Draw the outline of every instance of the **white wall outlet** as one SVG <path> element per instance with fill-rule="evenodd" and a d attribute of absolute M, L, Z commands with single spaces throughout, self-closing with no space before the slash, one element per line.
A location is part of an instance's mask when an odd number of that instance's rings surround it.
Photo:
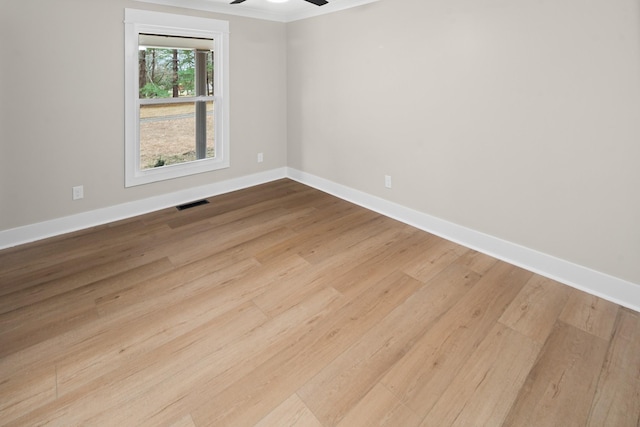
<path fill-rule="evenodd" d="M 76 186 L 72 188 L 72 199 L 75 200 L 83 199 L 84 195 L 84 193 L 83 186 Z"/>
<path fill-rule="evenodd" d="M 391 176 L 389 175 L 385 175 L 385 187 L 388 188 L 392 188 L 392 183 Z"/>
<path fill-rule="evenodd" d="M 257 161 L 258 163 L 262 163 L 264 160 L 264 158 L 263 153 L 258 153 L 257 157 Z"/>

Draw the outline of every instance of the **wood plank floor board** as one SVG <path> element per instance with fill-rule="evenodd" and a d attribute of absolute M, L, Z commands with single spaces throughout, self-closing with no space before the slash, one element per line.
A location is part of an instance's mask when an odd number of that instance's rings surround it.
<path fill-rule="evenodd" d="M 0 423 L 3 424 L 10 422 L 33 409 L 54 401 L 57 397 L 56 378 L 56 371 L 55 364 L 50 363 L 45 366 L 41 366 L 32 370 L 20 373 L 20 375 L 12 375 L 0 381 L 0 412 L 1 416 Z M 9 374 L 5 372 L 5 377 Z"/>
<path fill-rule="evenodd" d="M 278 190 L 276 191 L 264 191 L 259 194 L 255 192 L 248 192 L 239 199 L 239 194 L 226 194 L 227 200 L 215 199 L 215 203 L 210 203 L 186 210 L 180 211 L 178 215 L 166 222 L 170 228 L 175 229 L 196 224 L 207 223 L 212 225 L 221 226 L 231 222 L 252 216 L 261 212 L 283 207 L 284 202 L 292 203 L 295 209 L 304 209 L 304 205 L 299 201 L 306 196 L 308 192 L 300 192 L 292 193 L 286 190 Z"/>
<path fill-rule="evenodd" d="M 0 313 L 6 313 L 22 309 L 22 308 L 60 297 L 66 294 L 78 294 L 85 298 L 91 295 L 100 296 L 108 289 L 116 287 L 118 283 L 128 283 L 137 281 L 136 277 L 147 278 L 164 273 L 173 268 L 173 264 L 166 257 L 143 263 L 130 264 L 119 261 L 96 267 L 94 274 L 87 271 L 78 274 L 74 274 L 40 285 L 28 287 L 8 294 L 0 298 Z"/>
<path fill-rule="evenodd" d="M 181 211 L 172 208 L 0 251 L 0 425 L 121 426 L 291 426 L 328 427 L 492 425 L 579 426 L 638 426 L 640 416 L 640 320 L 638 314 L 285 178 L 270 183 L 209 198 L 208 204 Z"/>
<path fill-rule="evenodd" d="M 0 310 L 0 343 L 4 341 L 2 337 L 9 332 L 17 330 L 18 334 L 32 335 L 32 333 L 37 333 L 40 324 L 48 324 L 56 321 L 66 316 L 71 318 L 74 310 L 86 310 L 96 299 L 101 298 L 107 293 L 117 291 L 123 287 L 164 274 L 174 268 L 167 258 L 127 270 L 121 273 L 117 272 L 112 276 L 79 287 L 69 286 L 65 283 L 55 286 L 46 286 L 37 291 L 33 288 L 7 296 L 0 303 L 6 311 Z M 49 292 L 55 289 L 55 293 Z M 15 300 L 15 304 L 9 303 Z"/>
<path fill-rule="evenodd" d="M 430 282 L 423 286 L 372 329 L 368 331 L 346 351 L 330 363 L 313 378 L 301 387 L 298 394 L 314 413 L 318 419 L 326 425 L 337 425 L 351 408 L 371 390 L 393 364 L 402 358 L 422 334 L 432 326 L 434 321 L 449 309 L 479 279 L 463 269 L 450 267 L 444 270 Z"/>
<path fill-rule="evenodd" d="M 404 405 L 386 388 L 381 383 L 377 383 L 346 415 L 339 423 L 337 427 L 348 427 L 360 425 L 367 426 L 396 427 L 396 426 L 411 427 L 416 427 L 420 425 L 420 417 Z"/>
<path fill-rule="evenodd" d="M 92 338 L 82 339 L 80 334 L 72 333 L 62 337 L 60 347 L 75 349 L 74 352 L 78 352 L 77 345 L 93 348 L 92 342 L 105 340 L 100 330 L 112 327 L 114 331 L 118 331 L 118 325 L 126 331 L 134 330 L 139 319 L 155 312 L 157 316 L 163 317 L 165 308 L 193 297 L 198 298 L 199 293 L 210 290 L 211 277 L 215 277 L 219 280 L 247 272 L 251 268 L 256 268 L 260 265 L 254 260 L 234 256 L 229 259 L 222 257 L 196 261 L 184 269 L 179 268 L 163 276 L 161 280 L 152 276 L 140 283 L 129 283 L 131 287 L 119 289 L 113 293 L 97 299 L 98 311 L 104 319 L 99 324 L 91 323 L 82 330 Z M 42 351 L 53 357 L 57 354 L 55 341 L 55 337 L 49 337 L 48 341 L 40 345 L 33 346 L 34 354 L 15 353 L 19 356 L 12 359 L 21 366 Z M 294 264 L 299 266 L 306 263 L 302 260 L 291 259 L 282 261 L 272 271 L 273 281 Z M 259 289 L 249 281 L 249 287 L 254 288 L 255 294 L 247 295 L 245 299 L 258 294 L 268 284 L 263 281 Z M 253 278 L 266 278 L 265 270 L 260 270 Z M 230 283 L 221 282 L 218 286 L 232 287 Z M 5 360 L 8 365 L 16 369 L 15 363 Z M 118 341 L 118 332 L 114 339 Z"/>
<path fill-rule="evenodd" d="M 168 229 L 167 225 L 162 223 L 149 226 L 145 225 L 143 220 L 138 218 L 131 221 L 117 225 L 107 225 L 91 228 L 60 236 L 53 237 L 37 242 L 27 244 L 3 250 L 0 256 L 0 283 L 5 283 L 11 278 L 19 278 L 24 275 L 29 276 L 41 277 L 47 274 L 47 269 L 63 262 L 79 258 L 130 242 L 134 236 L 139 240 L 154 239 L 158 234 Z M 100 233 L 100 238 L 96 238 L 96 233 Z"/>
<path fill-rule="evenodd" d="M 299 398 L 296 394 L 292 394 L 291 397 L 286 400 L 261 420 L 254 425 L 257 427 L 270 427 L 274 426 L 291 427 L 322 427 L 322 425 L 315 417 Z"/>
<path fill-rule="evenodd" d="M 369 211 L 358 210 L 349 214 L 335 218 L 330 223 L 326 224 L 309 226 L 304 231 L 300 232 L 294 237 L 285 241 L 275 245 L 260 253 L 256 254 L 256 258 L 261 262 L 266 261 L 274 257 L 278 257 L 284 254 L 294 254 L 311 250 L 325 240 L 329 236 L 337 237 L 353 228 L 364 221 L 371 221 L 380 215 Z"/>
<path fill-rule="evenodd" d="M 549 279 L 535 275 L 528 282 L 498 321 L 531 338 L 542 345 L 546 341 L 554 326 L 558 317 L 563 310 L 571 293 L 571 289 Z"/>
<path fill-rule="evenodd" d="M 136 306 L 136 310 L 156 310 L 164 305 L 171 305 L 178 298 L 189 297 L 200 292 L 205 292 L 210 288 L 210 284 L 216 276 L 225 280 L 235 274 L 242 274 L 253 268 L 258 269 L 260 264 L 252 258 L 237 258 L 214 258 L 202 259 L 191 264 L 173 270 L 160 277 L 153 277 L 124 289 L 118 289 L 95 300 L 98 312 L 101 316 L 105 317 L 122 310 L 126 307 Z"/>
<path fill-rule="evenodd" d="M 465 253 L 458 259 L 456 261 L 458 264 L 466 267 L 472 271 L 480 274 L 484 274 L 494 266 L 499 260 L 474 250 L 470 250 Z"/>
<path fill-rule="evenodd" d="M 595 335 L 606 340 L 610 339 L 619 308 L 619 306 L 592 295 L 577 291 L 572 291 L 568 301 L 563 311 L 560 315 L 559 319 L 578 328 Z"/>
<path fill-rule="evenodd" d="M 0 357 L 25 349 L 53 336 L 57 336 L 76 329 L 86 324 L 96 321 L 99 317 L 93 303 L 89 303 L 63 312 L 62 316 L 56 316 L 54 321 L 50 321 L 46 323 L 40 323 L 39 319 L 36 320 L 36 324 L 30 323 L 26 323 L 20 326 L 0 335 Z"/>
<path fill-rule="evenodd" d="M 411 264 L 403 267 L 403 271 L 415 278 L 425 283 L 432 279 L 435 276 L 444 268 L 451 264 L 462 256 L 466 254 L 469 250 L 451 242 L 441 239 L 437 239 L 432 245 L 423 252 L 420 257 L 413 258 Z"/>
<path fill-rule="evenodd" d="M 358 206 L 350 203 L 344 203 L 338 199 L 332 198 L 328 202 L 323 204 L 321 203 L 310 202 L 310 206 L 314 207 L 316 211 L 314 214 L 290 224 L 290 228 L 297 233 L 303 232 L 311 227 L 320 227 L 324 224 L 329 224 L 337 218 L 350 214 L 360 209 Z M 314 193 L 310 197 L 311 201 L 317 197 Z"/>
<path fill-rule="evenodd" d="M 437 323 L 420 338 L 404 357 L 391 367 L 381 382 L 422 419 L 426 416 L 447 389 L 465 363 L 472 358 L 475 351 L 481 344 L 531 275 L 531 273 L 499 261 L 447 312 L 439 319 Z M 461 266 L 455 268 L 467 268 Z"/>
<path fill-rule="evenodd" d="M 167 426 L 169 427 L 197 427 L 193 422 L 192 417 L 188 414 L 186 415 L 175 422 L 172 423 Z"/>
<path fill-rule="evenodd" d="M 40 269 L 30 271 L 27 263 L 27 270 L 14 272 L 19 274 L 10 274 L 0 279 L 0 296 L 8 295 L 15 292 L 24 291 L 31 287 L 37 286 L 51 288 L 55 293 L 56 283 L 68 283 L 67 286 L 84 284 L 107 277 L 111 274 L 148 263 L 166 257 L 162 254 L 152 252 L 155 243 L 155 239 L 143 239 L 136 243 L 124 243 L 110 247 L 102 248 L 98 251 L 86 251 L 82 255 L 60 260 Z"/>
<path fill-rule="evenodd" d="M 210 199 L 210 203 L 193 208 L 176 212 L 172 209 L 169 216 L 161 217 L 157 219 L 174 229 L 202 221 L 210 222 L 214 224 L 221 225 L 234 220 L 257 213 L 262 210 L 268 210 L 283 203 L 291 198 L 297 200 L 311 190 L 301 189 L 292 182 L 284 180 L 283 181 L 260 185 L 240 191 L 235 191 L 223 194 Z"/>
<path fill-rule="evenodd" d="M 334 255 L 345 251 L 370 237 L 371 237 L 371 229 L 381 232 L 385 231 L 393 226 L 389 220 L 381 216 L 377 216 L 369 220 L 359 221 L 357 224 L 342 232 L 329 241 L 322 240 L 312 245 L 306 245 L 297 253 L 311 264 L 316 264 Z"/>
<path fill-rule="evenodd" d="M 72 386 L 84 377 L 93 378 L 92 372 L 102 372 L 107 368 L 116 367 L 126 362 L 132 353 L 152 353 L 159 346 L 207 323 L 224 313 L 232 311 L 234 307 L 240 307 L 257 293 L 262 292 L 271 279 L 267 277 L 287 271 L 283 263 L 271 266 L 272 270 L 262 269 L 251 279 L 244 273 L 253 274 L 244 269 L 238 270 L 238 264 L 229 267 L 226 272 L 218 271 L 214 280 L 221 283 L 214 286 L 205 286 L 211 283 L 211 277 L 205 276 L 196 282 L 205 284 L 204 292 L 181 298 L 170 295 L 168 300 L 175 299 L 181 302 L 168 305 L 162 309 L 145 312 L 134 306 L 132 311 L 136 316 L 130 316 L 129 328 L 126 333 L 108 331 L 102 334 L 93 346 L 88 346 L 85 351 L 77 351 L 58 364 L 58 378 L 59 390 L 63 390 L 67 387 L 76 388 Z M 258 287 L 252 283 L 259 274 L 264 280 Z M 287 267 L 294 268 L 303 265 L 292 260 Z M 141 322 L 145 326 L 132 327 L 134 322 Z M 240 283 L 241 277 L 246 282 Z"/>
<path fill-rule="evenodd" d="M 361 299 L 356 299 L 337 310 L 331 317 L 318 324 L 301 340 L 290 345 L 258 367 L 242 380 L 224 389 L 210 402 L 202 402 L 193 413 L 196 422 L 205 425 L 249 425 L 258 420 L 267 413 L 284 398 L 298 389 L 326 365 L 347 349 L 356 337 L 375 326 L 383 316 L 393 310 L 421 285 L 402 273 L 396 273 L 378 282 L 366 296 Z"/>
<path fill-rule="evenodd" d="M 280 353 L 291 342 L 298 342 L 312 331 L 316 324 L 324 318 L 330 317 L 344 303 L 344 299 L 332 288 L 324 288 L 298 306 L 273 319 L 269 319 L 259 326 L 251 330 L 229 345 L 216 347 L 216 351 L 201 357 L 192 365 L 167 375 L 158 375 L 154 373 L 149 377 L 150 385 L 144 395 L 130 399 L 118 406 L 118 413 L 105 412 L 90 419 L 91 425 L 101 425 L 113 422 L 152 426 L 161 425 L 189 410 L 196 425 L 202 425 L 197 412 L 199 407 L 195 404 L 200 401 L 207 407 L 218 402 L 218 398 L 225 395 L 222 391 L 246 378 L 254 366 L 259 366 Z M 247 388 L 244 393 L 250 393 L 253 388 Z M 148 405 L 150 400 L 154 402 L 153 406 Z M 193 352 L 194 348 L 188 348 L 189 352 Z"/>
<path fill-rule="evenodd" d="M 138 337 L 161 332 L 165 337 L 172 328 L 163 326 L 162 322 L 167 316 L 168 310 L 182 310 L 182 306 L 190 304 L 190 300 L 201 296 L 195 289 L 205 292 L 211 288 L 207 275 L 201 275 L 201 281 L 195 280 L 184 283 L 175 290 L 187 296 L 182 297 L 166 292 L 155 296 L 141 291 L 137 298 L 129 303 L 112 310 L 97 321 L 87 323 L 78 328 L 56 336 L 50 336 L 45 340 L 22 351 L 18 351 L 3 360 L 3 364 L 13 372 L 19 372 L 32 366 L 42 359 L 42 354 L 47 354 L 47 361 L 53 361 L 59 364 L 76 356 L 84 354 L 95 354 L 97 358 L 115 363 L 120 359 L 122 349 L 128 336 Z M 219 277 L 231 277 L 235 274 L 239 274 L 259 265 L 253 261 L 248 259 L 245 263 L 237 262 L 228 265 L 226 270 L 222 269 L 210 273 Z M 91 359 L 86 363 L 95 368 L 101 367 L 97 360 Z M 152 285 L 161 284 L 161 280 L 153 278 L 149 281 Z M 84 365 L 76 361 L 75 368 L 80 370 Z M 142 344 L 148 345 L 148 342 L 143 340 Z M 119 356 L 112 358 L 110 354 Z M 146 322 L 152 322 L 149 326 Z"/>
<path fill-rule="evenodd" d="M 220 211 L 218 203 L 198 206 L 178 213 L 179 216 L 167 222 L 168 226 L 175 231 L 187 232 L 193 230 L 210 227 L 220 227 L 238 221 L 247 221 L 254 217 L 263 213 L 267 215 L 280 212 L 282 214 L 287 211 L 281 208 L 277 203 L 265 201 L 233 210 L 226 209 Z"/>
<path fill-rule="evenodd" d="M 162 382 L 165 378 L 181 373 L 194 365 L 185 365 L 186 361 L 195 356 L 207 360 L 223 346 L 238 339 L 236 334 L 243 335 L 264 324 L 266 320 L 261 312 L 248 304 L 214 320 L 211 324 L 212 329 L 202 328 L 180 337 L 173 342 L 154 350 L 159 359 L 150 359 L 146 356 L 131 360 L 115 369 L 96 377 L 81 387 L 63 394 L 55 401 L 31 410 L 15 421 L 15 425 L 35 425 L 43 423 L 51 423 L 59 425 L 101 425 L 92 422 L 106 412 L 115 419 L 120 407 L 140 396 L 140 390 L 157 389 L 157 384 Z M 175 363 L 168 365 L 161 362 L 161 357 L 174 357 Z M 103 419 L 102 425 L 109 424 Z M 91 408 L 87 413 L 84 408 Z M 166 394 L 172 390 L 164 390 Z"/>
<path fill-rule="evenodd" d="M 483 342 L 460 369 L 458 374 L 425 417 L 422 426 L 444 425 L 449 426 L 470 426 L 475 425 L 486 426 L 501 425 L 536 360 L 540 346 L 532 340 L 500 324 L 496 324 Z M 537 425 L 534 417 L 530 421 Z"/>
<path fill-rule="evenodd" d="M 181 239 L 173 248 L 167 247 L 171 252 L 168 257 L 177 265 L 188 263 L 203 257 L 208 257 L 227 249 L 250 240 L 258 236 L 269 233 L 284 226 L 300 217 L 310 214 L 311 209 L 300 211 L 289 212 L 276 208 L 234 222 L 227 227 L 218 227 L 211 225 L 211 231 L 206 227 L 195 227 L 195 234 L 190 239 Z"/>
<path fill-rule="evenodd" d="M 391 227 L 382 232 L 379 228 L 376 234 L 341 251 L 315 265 L 311 265 L 300 274 L 274 284 L 268 291 L 252 300 L 266 313 L 270 316 L 276 315 L 294 306 L 302 300 L 309 294 L 326 285 L 329 278 L 333 287 L 339 289 L 347 298 L 357 294 L 356 290 L 359 286 L 351 286 L 349 292 L 345 292 L 340 286 L 347 280 L 354 281 L 358 278 L 348 275 L 353 271 L 366 272 L 366 283 L 362 286 L 367 287 L 397 270 L 390 265 L 384 268 L 374 270 L 367 261 L 379 256 L 390 249 L 384 243 L 389 242 L 406 241 L 407 233 L 399 227 Z"/>
<path fill-rule="evenodd" d="M 640 425 L 640 314 L 621 308 L 618 323 L 613 335 L 606 361 L 602 369 L 588 421 L 588 426 L 597 426 L 636 427 Z"/>
<path fill-rule="evenodd" d="M 518 395 L 505 422 L 504 426 L 532 426 L 545 425 L 584 426 L 587 422 L 599 377 L 608 346 L 608 342 L 566 323 L 559 321 L 544 346 L 536 363 Z"/>
<path fill-rule="evenodd" d="M 180 408 L 181 398 L 191 390 L 197 389 L 199 383 L 216 380 L 214 384 L 221 387 L 228 382 L 224 379 L 237 379 L 256 362 L 276 353 L 283 342 L 295 336 L 304 335 L 311 319 L 328 315 L 333 311 L 332 305 L 340 298 L 337 292 L 328 289 L 276 319 L 264 320 L 264 315 L 257 310 L 253 310 L 256 321 L 246 322 L 246 315 L 237 319 L 246 327 L 238 328 L 237 321 L 224 327 L 210 329 L 196 336 L 184 335 L 154 351 L 155 358 L 140 357 L 136 363 L 128 363 L 61 397 L 57 401 L 39 408 L 17 420 L 16 425 L 37 424 L 46 419 L 55 423 L 66 422 L 79 425 L 143 425 L 144 421 L 151 425 L 166 424 L 164 410 L 179 410 L 178 419 L 186 412 Z M 174 363 L 168 364 L 162 362 L 170 356 Z M 83 412 L 83 408 L 94 408 L 88 413 Z M 160 422 L 153 417 L 162 417 Z"/>
<path fill-rule="evenodd" d="M 297 197 L 289 197 L 281 199 L 278 203 L 282 207 L 286 209 L 296 209 L 312 207 L 318 211 L 329 212 L 327 209 L 331 209 L 336 206 L 340 206 L 346 214 L 348 210 L 347 205 L 351 205 L 348 203 L 341 203 L 342 199 L 337 203 L 336 198 L 328 194 L 319 192 L 316 189 L 308 188 L 304 191 L 300 192 L 296 192 Z M 299 223 L 293 224 L 298 229 L 294 231 L 301 231 L 305 226 L 305 221 L 303 220 Z M 357 205 L 352 207 L 357 209 Z M 341 216 L 339 213 L 335 216 Z"/>
<path fill-rule="evenodd" d="M 387 275 L 394 271 L 401 271 L 406 274 L 406 265 L 416 262 L 416 258 L 423 259 L 428 256 L 428 252 L 434 244 L 433 236 L 426 234 L 417 235 L 413 233 L 408 235 L 403 233 L 385 243 L 380 245 L 379 250 L 369 256 L 362 256 L 360 260 L 340 275 L 334 278 L 333 286 L 346 296 L 356 295 L 369 285 L 373 278 Z M 443 264 L 431 268 L 434 272 L 439 273 L 447 266 Z"/>

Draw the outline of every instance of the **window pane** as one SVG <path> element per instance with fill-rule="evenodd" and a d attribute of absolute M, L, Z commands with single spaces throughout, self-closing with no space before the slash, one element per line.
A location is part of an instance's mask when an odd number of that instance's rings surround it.
<path fill-rule="evenodd" d="M 147 169 L 197 160 L 196 155 L 196 103 L 180 103 L 176 104 L 146 105 L 140 107 L 140 169 Z M 215 158 L 214 145 L 214 102 L 206 102 L 206 121 L 205 125 L 206 133 L 206 143 L 205 158 Z"/>
<path fill-rule="evenodd" d="M 138 57 L 139 67 L 139 95 L 140 99 L 151 98 L 173 98 L 196 95 L 195 58 L 195 51 L 190 49 L 175 49 L 148 47 L 140 46 Z M 206 95 L 213 95 L 213 52 L 208 50 L 206 60 L 206 78 L 207 91 Z"/>

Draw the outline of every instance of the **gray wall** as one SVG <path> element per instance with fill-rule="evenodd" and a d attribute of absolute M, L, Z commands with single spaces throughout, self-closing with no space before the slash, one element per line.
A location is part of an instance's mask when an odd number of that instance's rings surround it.
<path fill-rule="evenodd" d="M 638 0 L 545 0 L 541 1 L 473 0 L 384 0 L 367 6 L 288 25 L 288 161 L 290 166 L 441 218 L 636 283 L 640 283 L 640 8 Z M 393 190 L 384 189 L 384 174 L 393 176 Z"/>
<path fill-rule="evenodd" d="M 0 139 L 0 230 L 4 230 L 194 187 L 275 168 L 286 166 L 286 26 L 280 23 L 161 7 L 126 0 L 21 0 L 0 2 Z M 124 7 L 193 14 L 230 21 L 231 157 L 232 168 L 184 178 L 124 189 Z M 79 201 L 71 201 L 71 187 L 84 184 L 85 199 Z M 265 163 L 257 164 L 257 152 L 265 152 Z"/>

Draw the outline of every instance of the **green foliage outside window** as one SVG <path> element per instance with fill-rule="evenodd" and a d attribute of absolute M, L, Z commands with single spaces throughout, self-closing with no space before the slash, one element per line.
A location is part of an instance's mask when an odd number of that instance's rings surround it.
<path fill-rule="evenodd" d="M 190 49 L 147 48 L 139 51 L 139 98 L 164 98 L 186 96 L 195 96 L 195 51 Z M 207 56 L 207 95 L 213 95 L 213 55 L 210 51 Z"/>

